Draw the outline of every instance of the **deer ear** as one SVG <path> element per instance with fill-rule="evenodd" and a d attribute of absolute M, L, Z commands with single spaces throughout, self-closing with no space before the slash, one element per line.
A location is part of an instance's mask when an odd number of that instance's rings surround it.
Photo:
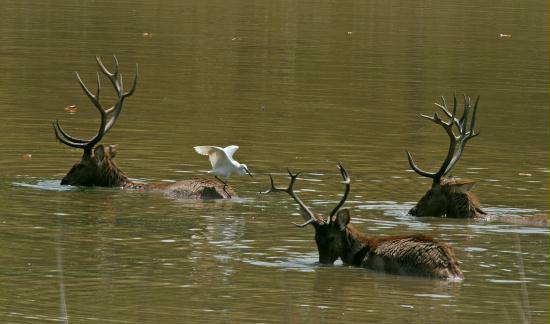
<path fill-rule="evenodd" d="M 350 212 L 348 208 L 344 208 L 344 209 L 339 210 L 336 215 L 336 222 L 339 226 L 341 231 L 343 231 L 349 223 L 351 218 Z"/>
<path fill-rule="evenodd" d="M 105 153 L 103 145 L 98 145 L 98 146 L 94 148 L 94 158 L 98 164 L 102 162 L 103 161 L 105 157 Z"/>
<path fill-rule="evenodd" d="M 467 181 L 469 182 L 457 183 L 451 184 L 451 186 L 450 188 L 452 193 L 466 193 L 472 189 L 476 184 L 476 182 L 474 181 Z"/>
<path fill-rule="evenodd" d="M 118 145 L 109 145 L 109 155 L 111 159 L 114 159 L 116 155 L 117 151 Z"/>

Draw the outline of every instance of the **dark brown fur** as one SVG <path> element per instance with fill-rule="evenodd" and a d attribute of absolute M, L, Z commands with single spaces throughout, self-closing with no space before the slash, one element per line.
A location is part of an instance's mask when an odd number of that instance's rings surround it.
<path fill-rule="evenodd" d="M 66 176 L 62 179 L 61 184 L 66 185 L 115 187 L 131 190 L 158 191 L 177 198 L 214 199 L 230 198 L 236 196 L 235 190 L 227 186 L 224 191 L 224 185 L 218 181 L 206 179 L 194 179 L 182 180 L 172 183 L 141 183 L 132 181 L 118 167 L 113 160 L 116 154 L 116 146 L 108 146 L 98 145 L 90 155 L 85 152 L 80 162 L 74 165 Z"/>
<path fill-rule="evenodd" d="M 476 182 L 470 180 L 464 181 L 459 181 L 453 178 L 442 177 L 439 183 L 434 183 L 430 189 L 409 212 L 410 215 L 417 216 L 450 217 L 448 218 L 478 218 L 482 217 L 486 214 L 480 207 L 479 201 L 475 195 L 469 191 Z"/>
<path fill-rule="evenodd" d="M 392 274 L 418 276 L 445 279 L 460 279 L 464 277 L 457 260 L 451 248 L 445 244 L 423 235 L 379 237 L 368 237 L 351 225 L 349 212 L 346 208 L 338 212 L 332 222 L 323 224 L 313 223 L 316 231 L 315 237 L 319 254 L 319 262 L 331 264 L 339 258 L 347 265 L 359 266 L 373 270 Z"/>
<path fill-rule="evenodd" d="M 447 217 L 452 218 L 471 218 L 480 220 L 501 222 L 528 226 L 545 227 L 549 227 L 548 214 L 544 214 L 532 216 L 490 215 L 481 209 L 478 199 L 473 193 L 468 191 L 473 187 L 473 180 L 459 181 L 453 178 L 442 178 L 441 185 L 432 185 L 432 187 L 409 212 L 410 215 L 417 216 Z"/>

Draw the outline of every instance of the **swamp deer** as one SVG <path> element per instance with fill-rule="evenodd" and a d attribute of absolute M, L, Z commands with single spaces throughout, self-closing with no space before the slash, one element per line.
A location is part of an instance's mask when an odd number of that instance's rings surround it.
<path fill-rule="evenodd" d="M 479 99 L 478 95 L 474 105 L 470 125 L 468 125 L 469 114 L 472 109 L 470 97 L 464 95 L 464 107 L 462 116 L 457 119 L 457 99 L 454 95 L 452 114 L 448 109 L 446 102 L 442 95 L 442 104 L 434 103 L 449 118 L 448 122 L 443 121 L 436 111 L 433 117 L 421 115 L 444 128 L 450 139 L 448 153 L 439 170 L 433 174 L 419 168 L 414 161 L 411 154 L 407 151 L 408 162 L 411 168 L 418 174 L 433 179 L 431 188 L 408 213 L 414 216 L 426 216 L 462 218 L 468 218 L 481 217 L 486 214 L 480 207 L 478 199 L 470 191 L 477 181 L 466 179 L 460 179 L 446 176 L 461 157 L 466 144 L 469 140 L 479 135 L 476 129 L 476 115 Z M 457 136 L 452 129 L 455 125 L 459 134 Z"/>
<path fill-rule="evenodd" d="M 408 213 L 414 216 L 428 216 L 458 218 L 472 218 L 531 226 L 548 227 L 549 222 L 547 214 L 543 214 L 527 217 L 507 215 L 501 216 L 489 215 L 481 209 L 479 202 L 476 196 L 470 191 L 476 183 L 474 180 L 462 179 L 446 176 L 461 157 L 467 141 L 479 135 L 479 131 L 476 130 L 476 117 L 479 95 L 472 108 L 470 97 L 464 95 L 464 107 L 462 116 L 457 119 L 457 98 L 453 97 L 453 109 L 451 113 L 443 96 L 442 103 L 434 103 L 450 119 L 444 122 L 436 112 L 433 117 L 421 115 L 444 128 L 450 139 L 450 143 L 447 155 L 439 170 L 433 174 L 419 168 L 407 150 L 407 156 L 410 167 L 418 174 L 433 179 L 431 188 L 426 193 Z M 458 132 L 457 136 L 453 130 L 455 125 Z M 471 119 L 468 115 L 472 111 Z M 468 119 L 471 120 L 468 126 Z"/>
<path fill-rule="evenodd" d="M 215 199 L 224 198 L 230 198 L 236 194 L 232 188 L 224 188 L 223 184 L 207 179 L 194 179 L 182 180 L 172 183 L 140 183 L 130 180 L 118 167 L 113 160 L 116 154 L 117 145 L 97 145 L 103 137 L 114 125 L 122 110 L 124 100 L 133 94 L 136 88 L 138 73 L 136 64 L 136 73 L 131 89 L 125 93 L 121 74 L 118 69 L 118 60 L 114 57 L 115 67 L 114 72 L 110 72 L 101 61 L 100 57 L 95 58 L 102 73 L 108 78 L 116 93 L 116 103 L 111 107 L 106 109 L 100 101 L 100 76 L 97 72 L 97 89 L 95 94 L 90 91 L 76 72 L 76 76 L 83 91 L 100 113 L 100 125 L 97 134 L 88 140 L 77 138 L 70 135 L 61 127 L 58 120 L 52 122 L 56 138 L 61 142 L 71 147 L 83 149 L 83 155 L 80 162 L 76 163 L 62 180 L 61 185 L 95 186 L 110 187 L 120 187 L 124 189 L 160 191 L 174 197 L 185 198 Z"/>
<path fill-rule="evenodd" d="M 294 174 L 287 170 L 291 180 L 288 188 L 279 188 L 274 185 L 273 179 L 270 174 L 271 188 L 263 193 L 284 192 L 290 195 L 299 206 L 305 223 L 293 225 L 302 228 L 310 224 L 315 228 L 315 238 L 319 255 L 319 263 L 326 264 L 332 264 L 339 258 L 347 265 L 360 266 L 365 268 L 392 274 L 420 276 L 444 279 L 462 279 L 463 275 L 458 262 L 452 250 L 448 245 L 436 241 L 428 236 L 420 235 L 380 237 L 368 237 L 355 228 L 350 222 L 350 212 L 348 208 L 341 209 L 347 199 L 350 189 L 350 178 L 344 167 L 338 162 L 338 167 L 344 180 L 345 190 L 343 197 L 326 219 L 319 215 L 315 215 L 294 192 L 293 187 L 297 178 L 300 173 Z"/>

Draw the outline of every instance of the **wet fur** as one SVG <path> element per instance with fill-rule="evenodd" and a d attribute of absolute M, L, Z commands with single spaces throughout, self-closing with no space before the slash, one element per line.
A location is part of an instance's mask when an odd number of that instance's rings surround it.
<path fill-rule="evenodd" d="M 428 236 L 420 235 L 379 237 L 369 238 L 349 224 L 345 230 L 346 239 L 349 247 L 349 255 L 343 257 L 345 263 L 391 274 L 420 276 L 444 279 L 460 279 L 464 277 L 457 260 L 452 250 L 448 245 L 436 241 Z"/>
<path fill-rule="evenodd" d="M 451 193 L 451 201 L 449 205 L 446 213 L 447 217 L 474 218 L 487 214 L 481 209 L 480 204 L 478 198 L 472 193 L 468 192 L 466 193 Z"/>
<path fill-rule="evenodd" d="M 113 160 L 115 153 L 115 147 L 104 147 L 100 145 L 91 152 L 85 152 L 80 162 L 74 165 L 61 182 L 62 185 L 98 186 L 107 187 L 118 187 L 129 190 L 157 191 L 176 198 L 209 199 L 221 199 L 235 197 L 236 195 L 235 191 L 229 186 L 224 189 L 224 185 L 218 181 L 207 179 L 194 179 L 182 180 L 172 183 L 143 183 L 131 181 L 117 165 Z"/>
<path fill-rule="evenodd" d="M 378 237 L 368 237 L 350 223 L 349 211 L 341 210 L 337 215 L 335 220 L 328 224 L 326 222 L 314 224 L 316 241 L 318 249 L 320 263 L 331 264 L 339 258 L 347 265 L 362 267 L 373 270 L 393 274 L 428 277 L 442 279 L 460 279 L 464 277 L 456 257 L 450 247 L 427 236 L 420 235 Z M 348 215 L 343 217 L 343 213 Z"/>
<path fill-rule="evenodd" d="M 214 180 L 195 178 L 196 179 L 181 180 L 171 183 L 145 184 L 142 190 L 159 191 L 168 195 L 174 198 L 186 198 L 209 199 L 217 199 L 230 198 L 236 196 L 236 192 L 231 187 L 227 186 L 225 189 L 227 193 L 224 191 L 223 186 L 220 182 Z"/>
<path fill-rule="evenodd" d="M 442 178 L 439 184 L 435 184 L 430 188 L 413 208 L 409 212 L 410 215 L 422 217 L 423 216 L 458 218 L 483 218 L 486 214 L 481 208 L 478 198 L 471 192 L 461 192 L 455 189 L 458 187 L 453 178 Z"/>

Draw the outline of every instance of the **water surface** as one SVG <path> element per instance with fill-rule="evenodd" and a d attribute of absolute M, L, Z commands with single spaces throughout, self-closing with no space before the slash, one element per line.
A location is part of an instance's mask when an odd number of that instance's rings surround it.
<path fill-rule="evenodd" d="M 53 321 L 81 323 L 331 323 L 335 322 L 422 323 L 548 323 L 548 230 L 505 223 L 409 217 L 406 212 L 431 184 L 409 170 L 404 150 L 412 151 L 421 168 L 437 170 L 448 148 L 444 131 L 417 115 L 433 113 L 439 95 L 481 95 L 478 122 L 481 135 L 469 142 L 452 175 L 479 180 L 474 191 L 491 214 L 531 216 L 548 212 L 548 10 L 541 1 L 438 2 L 374 1 L 307 2 L 177 1 L 56 3 L 7 0 L 0 13 L 0 111 L 4 117 L 0 139 L 0 320 L 7 323 L 49 323 Z M 192 145 L 240 145 L 236 157 L 250 167 L 256 177 L 231 179 L 242 197 L 234 201 L 199 202 L 170 199 L 159 194 L 125 192 L 115 189 L 62 187 L 58 182 L 82 154 L 55 141 L 50 121 L 58 119 L 72 135 L 91 137 L 100 120 L 73 77 L 76 70 L 93 87 L 96 68 L 93 55 L 101 55 L 107 64 L 115 53 L 128 83 L 139 63 L 139 83 L 135 95 L 127 100 L 119 121 L 101 143 L 119 145 L 117 164 L 132 178 L 144 181 L 170 181 L 205 175 L 208 161 L 193 152 Z M 335 161 L 342 161 L 352 177 L 352 191 L 346 205 L 354 210 L 352 222 L 369 235 L 426 234 L 452 245 L 467 279 L 451 283 L 376 273 L 343 265 L 319 266 L 312 228 L 297 229 L 290 223 L 300 221 L 295 204 L 283 194 L 264 196 L 257 194 L 269 187 L 268 172 L 283 186 L 287 182 L 285 167 L 304 172 L 296 186 L 304 200 L 317 212 L 329 212 L 343 191 Z M 74 103 L 79 110 L 69 115 L 63 108 Z M 112 99 L 107 82 L 103 82 L 105 99 Z"/>

